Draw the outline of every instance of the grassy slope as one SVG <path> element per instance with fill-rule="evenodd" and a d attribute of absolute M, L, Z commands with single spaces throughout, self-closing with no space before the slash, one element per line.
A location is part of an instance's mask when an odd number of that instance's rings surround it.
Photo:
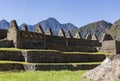
<path fill-rule="evenodd" d="M 28 71 L 24 72 L 8 72 L 10 73 L 6 72 L 0 72 L 0 81 L 83 81 L 81 77 L 86 71 L 34 71 L 36 72 L 32 71 Z"/>

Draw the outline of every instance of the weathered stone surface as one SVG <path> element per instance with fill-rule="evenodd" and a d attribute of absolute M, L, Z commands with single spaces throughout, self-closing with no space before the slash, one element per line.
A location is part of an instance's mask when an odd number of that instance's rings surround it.
<path fill-rule="evenodd" d="M 44 71 L 55 70 L 73 70 L 71 71 L 78 70 L 88 70 L 93 68 L 97 66 L 99 65 L 97 64 L 74 64 L 76 65 L 72 64 L 65 64 L 67 63 L 59 64 L 60 63 L 57 64 L 53 63 L 55 64 L 47 63 L 49 64 L 44 63 L 42 64 L 35 64 L 25 65 L 25 70 L 40 70 Z"/>
<path fill-rule="evenodd" d="M 84 78 L 87 78 L 91 81 L 117 81 L 115 80 L 120 81 L 120 55 L 115 56 L 117 55 L 114 56 L 114 55 L 111 56 L 107 56 L 107 57 L 100 66 L 97 67 L 93 69 L 88 71 L 84 76 Z"/>
<path fill-rule="evenodd" d="M 0 47 L 14 47 L 13 42 L 5 39 L 1 39 L 3 40 L 0 40 Z"/>
<path fill-rule="evenodd" d="M 109 34 L 104 33 L 103 32 L 102 37 L 100 41 L 113 40 L 112 36 Z"/>
<path fill-rule="evenodd" d="M 63 58 L 62 60 L 62 56 L 61 52 L 57 51 L 27 51 L 27 55 L 26 62 L 37 63 L 53 63 L 62 62 Z M 33 59 L 33 57 L 34 57 L 34 58 Z"/>
<path fill-rule="evenodd" d="M 49 29 L 44 33 L 47 35 L 51 35 L 52 37 L 53 34 L 51 28 L 47 28 Z"/>
<path fill-rule="evenodd" d="M 44 32 L 40 24 L 37 24 L 35 31 L 35 32 L 39 33 L 44 34 Z"/>
<path fill-rule="evenodd" d="M 29 51 L 25 52 L 22 52 L 22 54 L 24 57 L 26 62 L 37 63 L 71 63 L 78 62 L 76 63 L 83 62 L 100 62 L 104 60 L 105 59 L 105 55 L 103 54 L 68 54 L 70 53 L 65 54 L 61 52 L 57 51 Z"/>
<path fill-rule="evenodd" d="M 60 29 L 58 33 L 58 36 L 63 37 L 65 37 L 65 33 L 63 29 Z"/>
<path fill-rule="evenodd" d="M 85 38 L 85 39 L 90 40 L 92 39 L 92 35 L 91 34 L 87 34 Z"/>
<path fill-rule="evenodd" d="M 71 31 L 67 31 L 65 34 L 65 37 L 68 38 L 72 38 L 72 36 L 70 32 Z"/>
<path fill-rule="evenodd" d="M 4 50 L 3 52 L 1 49 L 0 54 L 0 60 L 15 61 L 25 61 L 23 56 L 21 52 L 22 51 L 8 51 Z"/>
<path fill-rule="evenodd" d="M 91 40 L 97 40 L 98 42 L 98 39 L 96 35 L 97 34 L 93 34 Z"/>
<path fill-rule="evenodd" d="M 79 31 L 77 31 L 74 37 L 74 38 L 81 39 L 82 39 L 82 37 Z"/>
<path fill-rule="evenodd" d="M 102 52 L 104 52 L 114 54 L 120 54 L 120 49 L 119 51 L 120 47 L 120 41 L 112 40 L 108 40 L 110 41 L 105 41 L 101 42 L 102 46 L 99 51 Z"/>
<path fill-rule="evenodd" d="M 28 31 L 27 25 L 25 23 L 22 27 L 22 31 Z"/>
<path fill-rule="evenodd" d="M 24 70 L 23 64 L 13 63 L 0 63 L 0 71 L 17 71 Z"/>
<path fill-rule="evenodd" d="M 12 28 L 18 30 L 18 26 L 16 20 L 12 20 L 10 23 L 10 28 Z"/>
<path fill-rule="evenodd" d="M 10 26 L 7 33 L 7 40 L 13 41 L 14 47 L 17 47 L 17 41 L 18 43 L 17 38 L 18 33 L 17 33 L 19 29 L 18 30 L 18 26 L 15 20 L 13 20 L 10 22 Z"/>
<path fill-rule="evenodd" d="M 7 30 L 3 29 L 0 29 L 0 39 L 3 39 L 7 37 Z"/>

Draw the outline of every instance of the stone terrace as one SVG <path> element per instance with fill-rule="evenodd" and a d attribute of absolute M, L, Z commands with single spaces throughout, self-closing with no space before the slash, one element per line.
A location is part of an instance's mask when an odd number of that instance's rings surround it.
<path fill-rule="evenodd" d="M 72 36 L 70 32 L 69 31 L 65 32 L 61 28 L 58 33 L 58 36 L 54 36 L 51 29 L 49 29 L 45 32 L 43 32 L 42 27 L 38 24 L 36 27 L 35 32 L 29 32 L 27 27 L 25 24 L 22 28 L 22 30 L 19 30 L 17 24 L 15 20 L 13 20 L 10 22 L 10 26 L 8 30 L 0 30 L 0 55 L 0 71 L 22 70 L 88 70 L 93 68 L 99 65 L 105 58 L 105 53 L 112 53 L 117 54 L 120 52 L 119 50 L 120 46 L 120 42 L 118 41 L 113 40 L 111 36 L 107 34 L 103 34 L 103 36 L 102 41 L 99 41 L 96 35 L 87 35 L 87 37 L 85 39 L 81 37 L 80 32 L 76 32 L 75 36 Z"/>

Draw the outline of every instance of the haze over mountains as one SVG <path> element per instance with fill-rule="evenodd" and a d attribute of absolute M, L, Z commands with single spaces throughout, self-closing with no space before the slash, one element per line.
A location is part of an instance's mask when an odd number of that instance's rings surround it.
<path fill-rule="evenodd" d="M 120 40 L 120 35 L 119 37 L 120 33 L 119 34 L 120 30 L 120 20 L 117 21 L 113 24 L 106 21 L 102 20 L 87 24 L 87 25 L 81 27 L 77 27 L 71 23 L 62 24 L 59 22 L 54 18 L 51 18 L 51 17 L 47 19 L 39 22 L 33 25 L 28 25 L 28 30 L 32 32 L 34 31 L 37 24 L 40 24 L 42 27 L 44 31 L 44 32 L 49 28 L 51 28 L 53 33 L 55 34 L 53 35 L 57 35 L 59 29 L 63 29 L 65 31 L 71 31 L 72 35 L 74 35 L 76 31 L 79 31 L 84 39 L 86 35 L 89 34 L 95 34 L 99 37 L 97 38 L 100 38 L 103 32 L 108 33 L 110 33 L 113 37 L 114 39 L 119 40 Z M 3 20 L 0 21 L 0 29 L 8 29 L 9 25 L 9 22 L 8 21 L 3 19 Z M 22 25 L 27 23 L 24 23 L 20 25 L 19 28 L 20 30 L 22 26 Z"/>

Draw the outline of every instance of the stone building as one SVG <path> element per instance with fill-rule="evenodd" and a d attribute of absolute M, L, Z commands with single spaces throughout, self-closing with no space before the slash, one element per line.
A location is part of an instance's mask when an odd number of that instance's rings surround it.
<path fill-rule="evenodd" d="M 101 42 L 100 42 L 95 34 L 91 35 L 92 34 L 87 35 L 87 36 L 84 40 L 81 36 L 80 32 L 76 32 L 75 36 L 72 36 L 70 32 L 71 31 L 66 32 L 65 33 L 63 29 L 59 29 L 58 36 L 54 36 L 51 29 L 49 28 L 45 33 L 39 23 L 36 27 L 35 32 L 32 32 L 28 31 L 28 29 L 26 25 L 23 25 L 22 30 L 19 30 L 17 24 L 15 20 L 13 20 L 10 22 L 10 26 L 8 30 L 0 30 L 1 31 L 0 33 L 2 33 L 0 37 L 1 41 L 0 42 L 0 47 L 12 47 L 24 49 L 47 49 L 63 51 L 67 51 L 71 52 L 75 51 L 82 52 L 95 52 L 101 50 L 99 51 L 105 52 L 116 53 L 120 53 L 119 49 L 120 47 L 120 42 L 115 40 L 113 40 L 111 36 L 107 34 L 103 34 L 103 38 L 102 38 Z M 99 48 L 99 50 L 97 49 L 95 48 Z"/>

